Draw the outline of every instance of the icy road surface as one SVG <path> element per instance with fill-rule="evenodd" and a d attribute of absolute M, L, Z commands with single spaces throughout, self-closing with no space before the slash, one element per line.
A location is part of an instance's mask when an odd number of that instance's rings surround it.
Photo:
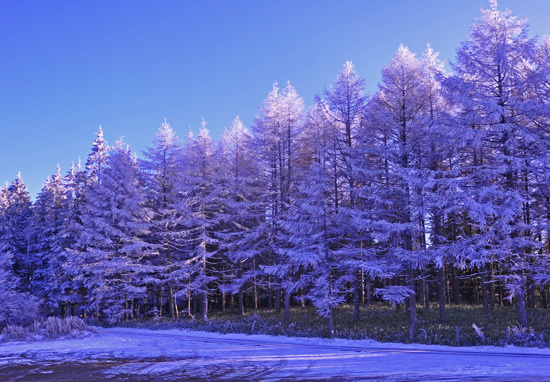
<path fill-rule="evenodd" d="M 170 381 L 174 380 L 285 381 L 296 380 L 319 381 L 418 381 L 442 381 L 457 380 L 480 381 L 550 381 L 550 349 L 500 348 L 489 347 L 467 348 L 451 348 L 435 346 L 384 344 L 368 340 L 340 340 L 275 337 L 259 335 L 222 334 L 172 330 L 152 330 L 121 328 L 99 329 L 97 333 L 85 338 L 27 343 L 21 342 L 0 344 L 0 381 Z"/>

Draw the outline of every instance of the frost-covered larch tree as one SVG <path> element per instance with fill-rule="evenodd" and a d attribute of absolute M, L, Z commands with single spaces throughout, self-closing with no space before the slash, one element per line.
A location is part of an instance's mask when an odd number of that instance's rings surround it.
<path fill-rule="evenodd" d="M 56 242 L 62 228 L 65 204 L 64 198 L 63 179 L 58 165 L 57 171 L 52 177 L 47 179 L 33 206 L 33 217 L 30 229 L 30 251 L 34 259 L 35 273 L 33 284 L 34 293 L 40 296 L 49 312 L 56 311 L 58 307 L 65 309 L 60 314 L 64 317 L 67 306 L 62 306 L 62 291 L 59 286 L 65 279 L 62 268 L 66 261 Z"/>
<path fill-rule="evenodd" d="M 419 226 L 424 245 L 427 250 L 427 260 L 432 262 L 437 274 L 437 285 L 439 309 L 439 319 L 441 323 L 446 322 L 446 301 L 447 283 L 446 270 L 453 265 L 453 253 L 448 251 L 448 244 L 452 239 L 449 228 L 454 224 L 453 217 L 459 214 L 460 197 L 458 195 L 458 170 L 455 144 L 456 138 L 453 134 L 452 123 L 455 109 L 445 99 L 441 82 L 445 79 L 444 65 L 438 58 L 439 53 L 434 51 L 429 44 L 421 57 L 421 61 L 424 74 L 425 92 L 427 99 L 427 106 L 423 116 L 423 123 L 426 134 L 426 158 L 422 168 L 427 187 L 422 188 L 422 208 L 419 217 Z M 429 308 L 429 289 L 427 283 L 423 280 L 425 303 Z"/>
<path fill-rule="evenodd" d="M 34 275 L 34 262 L 30 250 L 29 234 L 32 216 L 31 201 L 27 188 L 19 173 L 16 179 L 7 187 L 7 204 L 5 212 L 5 224 L 2 230 L 2 236 L 0 242 L 0 253 L 9 258 L 13 259 L 13 268 L 18 279 L 19 287 L 22 291 L 30 292 Z"/>
<path fill-rule="evenodd" d="M 92 148 L 91 152 L 88 157 L 86 164 L 86 170 L 90 181 L 95 182 L 100 182 L 101 174 L 103 170 L 106 165 L 108 155 L 109 147 L 106 142 L 104 138 L 103 130 L 100 125 L 96 134 L 96 139 L 92 143 Z"/>
<path fill-rule="evenodd" d="M 74 163 L 63 179 L 63 207 L 61 211 L 61 225 L 52 243 L 52 251 L 57 254 L 57 260 L 51 270 L 51 274 L 57 274 L 54 285 L 49 287 L 55 289 L 58 294 L 57 304 L 63 314 L 77 315 L 77 310 L 86 300 L 86 289 L 78 277 L 82 271 L 79 267 L 81 253 L 83 248 L 79 247 L 79 240 L 84 229 L 82 217 L 86 210 L 86 203 L 85 194 L 88 183 L 88 178 L 79 161 L 75 167 Z M 58 265 L 62 269 L 57 269 Z"/>
<path fill-rule="evenodd" d="M 550 36 L 545 36 L 537 47 L 534 63 L 531 69 L 530 81 L 529 85 L 530 105 L 533 112 L 531 116 L 531 123 L 539 132 L 540 136 L 544 138 L 546 142 L 550 142 Z M 547 306 L 547 288 L 550 281 L 550 218 L 550 157 L 540 158 L 540 166 L 536 169 L 537 189 L 537 202 L 532 208 L 533 216 L 543 227 L 538 236 L 542 246 L 538 255 L 535 279 L 540 283 L 543 305 Z M 534 305 L 533 290 L 530 290 L 530 301 Z M 550 154 L 550 147 L 545 151 Z"/>
<path fill-rule="evenodd" d="M 218 234 L 225 203 L 222 197 L 222 187 L 217 181 L 215 145 L 203 119 L 199 132 L 196 137 L 190 136 L 184 151 L 184 169 L 182 191 L 186 212 L 183 229 L 186 266 L 186 271 L 188 275 L 188 283 L 181 293 L 188 295 L 190 300 L 191 295 L 197 296 L 195 305 L 205 321 L 208 319 L 208 304 L 209 294 L 216 289 L 215 285 L 218 275 L 216 266 L 222 251 Z"/>
<path fill-rule="evenodd" d="M 98 178 L 98 182 L 90 184 L 86 192 L 87 210 L 82 217 L 84 228 L 80 240 L 80 246 L 85 248 L 80 257 L 81 276 L 88 291 L 88 311 L 102 314 L 110 323 L 133 317 L 136 310 L 146 294 L 146 280 L 155 268 L 146 261 L 151 250 L 150 246 L 144 239 L 150 231 L 151 210 L 146 206 L 147 199 L 140 178 L 136 158 L 121 140 L 110 151 L 105 164 Z"/>
<path fill-rule="evenodd" d="M 226 201 L 218 237 L 228 263 L 223 265 L 224 269 L 221 275 L 220 285 L 222 296 L 222 309 L 225 309 L 225 296 L 227 292 L 237 294 L 240 314 L 244 314 L 244 295 L 247 290 L 252 290 L 255 310 L 258 308 L 259 292 L 258 287 L 260 256 L 261 250 L 257 250 L 259 233 L 256 229 L 263 216 L 264 211 L 259 207 L 260 191 L 257 179 L 258 166 L 251 145 L 251 135 L 240 119 L 236 116 L 229 129 L 225 130 L 218 144 L 216 156 L 218 162 L 217 171 L 217 178 L 222 188 L 222 196 Z"/>
<path fill-rule="evenodd" d="M 414 334 L 417 324 L 415 287 L 418 269 L 426 266 L 425 210 L 423 204 L 427 185 L 426 170 L 428 166 L 429 142 L 430 136 L 424 118 L 428 109 L 428 97 L 424 72 L 421 63 L 409 49 L 401 45 L 392 59 L 382 70 L 382 81 L 369 106 L 369 128 L 371 137 L 376 137 L 377 142 L 370 143 L 370 149 L 377 148 L 370 155 L 379 156 L 379 177 L 373 180 L 377 189 L 373 190 L 377 213 L 375 219 L 374 236 L 378 243 L 385 243 L 385 252 L 402 266 L 402 271 L 406 276 L 409 297 L 407 303 L 410 316 L 411 330 Z M 369 196 L 363 191 L 364 196 Z"/>
<path fill-rule="evenodd" d="M 332 157 L 331 161 L 332 171 L 335 176 L 332 180 L 334 206 L 338 214 L 348 215 L 347 219 L 352 220 L 356 207 L 356 191 L 357 181 L 355 171 L 357 156 L 357 137 L 363 121 L 367 99 L 364 89 L 364 81 L 358 74 L 352 62 L 347 60 L 330 87 L 323 92 L 323 98 L 317 97 L 317 102 L 331 128 L 328 132 L 332 139 Z M 341 251 L 348 250 L 347 259 L 342 265 L 348 267 L 347 271 L 352 278 L 352 284 L 354 300 L 354 308 L 353 315 L 355 320 L 359 319 L 359 305 L 362 292 L 361 249 L 363 240 L 358 233 L 348 229 L 347 232 L 342 232 Z"/>
<path fill-rule="evenodd" d="M 263 231 L 263 241 L 265 245 L 262 250 L 266 255 L 266 265 L 262 268 L 267 275 L 273 276 L 276 287 L 276 294 L 275 299 L 277 312 L 280 312 L 280 303 L 281 291 L 284 291 L 285 316 L 288 320 L 290 313 L 290 297 L 296 286 L 293 280 L 298 270 L 287 261 L 289 250 L 288 232 L 285 232 L 281 224 L 284 220 L 292 201 L 292 196 L 296 189 L 297 179 L 297 165 L 298 149 L 297 142 L 301 133 L 301 123 L 303 108 L 303 100 L 297 93 L 293 86 L 288 82 L 286 88 L 280 92 L 276 82 L 260 109 L 262 116 L 256 118 L 253 134 L 255 149 L 259 159 L 260 173 L 265 189 L 263 199 L 265 215 L 262 223 L 258 228 Z"/>
<path fill-rule="evenodd" d="M 158 256 L 151 256 L 150 261 L 158 267 L 158 271 L 149 280 L 154 293 L 160 296 L 159 312 L 162 316 L 163 296 L 167 294 L 168 313 L 171 318 L 175 318 L 178 314 L 177 305 L 175 294 L 188 280 L 188 275 L 184 269 L 184 257 L 182 249 L 182 235 L 180 231 L 183 225 L 184 212 L 180 192 L 183 149 L 182 144 L 169 123 L 165 119 L 153 139 L 153 146 L 148 148 L 144 153 L 145 159 L 140 162 L 140 166 L 145 175 L 149 204 L 153 211 L 152 228 L 147 240 L 157 248 Z"/>
<path fill-rule="evenodd" d="M 502 277 L 515 301 L 520 325 L 528 327 L 525 299 L 525 294 L 534 254 L 539 246 L 536 238 L 537 228 L 532 219 L 533 168 L 547 149 L 536 126 L 530 123 L 530 111 L 527 93 L 529 68 L 534 59 L 536 45 L 534 40 L 528 37 L 527 22 L 512 15 L 510 11 L 497 10 L 497 2 L 492 0 L 490 9 L 482 9 L 480 18 L 475 21 L 470 30 L 470 35 L 459 47 L 454 68 L 456 75 L 449 80 L 449 93 L 460 106 L 458 115 L 462 138 L 461 163 L 465 180 L 462 188 L 466 194 L 465 210 L 467 214 L 465 239 L 459 246 L 461 260 L 483 270 L 487 263 L 498 261 L 505 271 Z"/>
<path fill-rule="evenodd" d="M 9 204 L 17 199 L 10 197 L 10 193 L 16 190 L 25 191 L 24 185 L 21 180 L 20 175 L 16 179 L 11 186 L 6 185 L 0 189 L 0 325 L 29 324 L 38 316 L 39 310 L 39 305 L 38 300 L 34 296 L 27 292 L 22 292 L 21 289 L 25 286 L 17 273 L 16 275 L 16 259 L 19 249 L 18 241 L 17 226 L 26 228 L 24 222 L 28 217 L 28 205 L 23 197 L 23 204 L 16 208 Z M 11 187 L 18 184 L 18 187 Z"/>
<path fill-rule="evenodd" d="M 297 281 L 297 287 L 308 292 L 303 297 L 311 301 L 320 315 L 329 318 L 329 333 L 333 334 L 333 310 L 342 304 L 349 289 L 350 277 L 349 273 L 342 270 L 342 265 L 348 261 L 346 254 L 340 251 L 342 238 L 342 227 L 350 225 L 344 214 L 339 214 L 335 203 L 336 199 L 333 181 L 336 176 L 333 165 L 334 154 L 333 147 L 334 138 L 331 124 L 327 122 L 321 105 L 316 105 L 307 112 L 304 125 L 304 132 L 300 143 L 303 148 L 301 155 L 302 163 L 308 167 L 299 179 L 296 193 L 286 219 L 283 224 L 285 230 L 292 233 L 289 240 L 292 245 L 289 251 L 289 264 L 300 269 L 302 275 Z"/>

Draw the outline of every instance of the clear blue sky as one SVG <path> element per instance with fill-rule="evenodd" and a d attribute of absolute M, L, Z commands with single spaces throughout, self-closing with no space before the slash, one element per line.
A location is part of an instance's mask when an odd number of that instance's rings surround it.
<path fill-rule="evenodd" d="M 452 60 L 459 42 L 466 38 L 470 25 L 479 14 L 480 7 L 489 7 L 485 0 L 410 0 L 253 1 L 46 1 L 0 0 L 0 182 L 14 180 L 19 170 L 34 197 L 47 177 L 54 172 L 59 162 L 63 173 L 80 157 L 85 161 L 98 126 L 102 124 L 107 141 L 112 144 L 122 135 L 138 154 L 148 145 L 165 116 L 181 138 L 186 136 L 190 126 L 196 129 L 204 116 L 215 139 L 237 114 L 249 127 L 273 82 L 285 83 L 289 79 L 310 107 L 314 94 L 329 85 L 346 60 L 352 60 L 370 91 L 375 90 L 383 67 L 402 42 L 419 55 L 429 42 L 444 60 Z M 550 0 L 500 0 L 499 9 L 510 8 L 516 15 L 530 19 L 532 36 L 550 34 Z"/>

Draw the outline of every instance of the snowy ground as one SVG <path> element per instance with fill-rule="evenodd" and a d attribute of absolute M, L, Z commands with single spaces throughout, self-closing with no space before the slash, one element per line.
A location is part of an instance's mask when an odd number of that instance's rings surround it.
<path fill-rule="evenodd" d="M 20 342 L 0 344 L 0 381 L 79 381 L 104 380 L 114 381 L 211 380 L 263 380 L 268 381 L 309 380 L 351 381 L 372 380 L 395 381 L 447 381 L 452 380 L 497 381 L 550 381 L 550 349 L 500 348 L 491 347 L 458 349 L 434 346 L 383 344 L 367 340 L 360 341 L 277 337 L 258 335 L 221 334 L 173 330 L 151 330 L 120 328 L 102 329 L 87 338 L 27 343 Z"/>

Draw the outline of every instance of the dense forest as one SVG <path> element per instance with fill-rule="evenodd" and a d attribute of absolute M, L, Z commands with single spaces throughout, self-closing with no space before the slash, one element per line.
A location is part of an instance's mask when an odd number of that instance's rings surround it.
<path fill-rule="evenodd" d="M 209 309 L 245 311 L 269 306 L 288 319 L 293 305 L 312 305 L 332 324 L 333 310 L 344 304 L 352 304 L 354 318 L 359 318 L 361 305 L 376 299 L 407 307 L 412 333 L 417 328 L 416 305 L 438 302 L 440 322 L 445 322 L 447 303 L 482 304 L 487 315 L 496 304 L 515 306 L 518 324 L 528 328 L 527 307 L 548 307 L 550 232 L 550 38 L 530 38 L 527 21 L 499 9 L 494 1 L 473 24 L 468 38 L 459 45 L 450 74 L 429 45 L 419 58 L 403 45 L 384 68 L 377 92 L 367 96 L 363 81 L 351 62 L 346 62 L 329 87 L 320 92 L 309 110 L 290 82 L 281 88 L 275 82 L 250 130 L 237 117 L 217 142 L 211 138 L 204 120 L 198 132 L 180 140 L 166 119 L 139 159 L 121 140 L 108 147 L 100 127 L 85 164 L 74 165 L 65 176 L 59 170 L 47 180 L 33 203 L 20 176 L 0 190 L 0 325 L 28 321 L 39 315 L 84 316 L 115 323 L 134 318 L 199 316 L 208 321 Z"/>

